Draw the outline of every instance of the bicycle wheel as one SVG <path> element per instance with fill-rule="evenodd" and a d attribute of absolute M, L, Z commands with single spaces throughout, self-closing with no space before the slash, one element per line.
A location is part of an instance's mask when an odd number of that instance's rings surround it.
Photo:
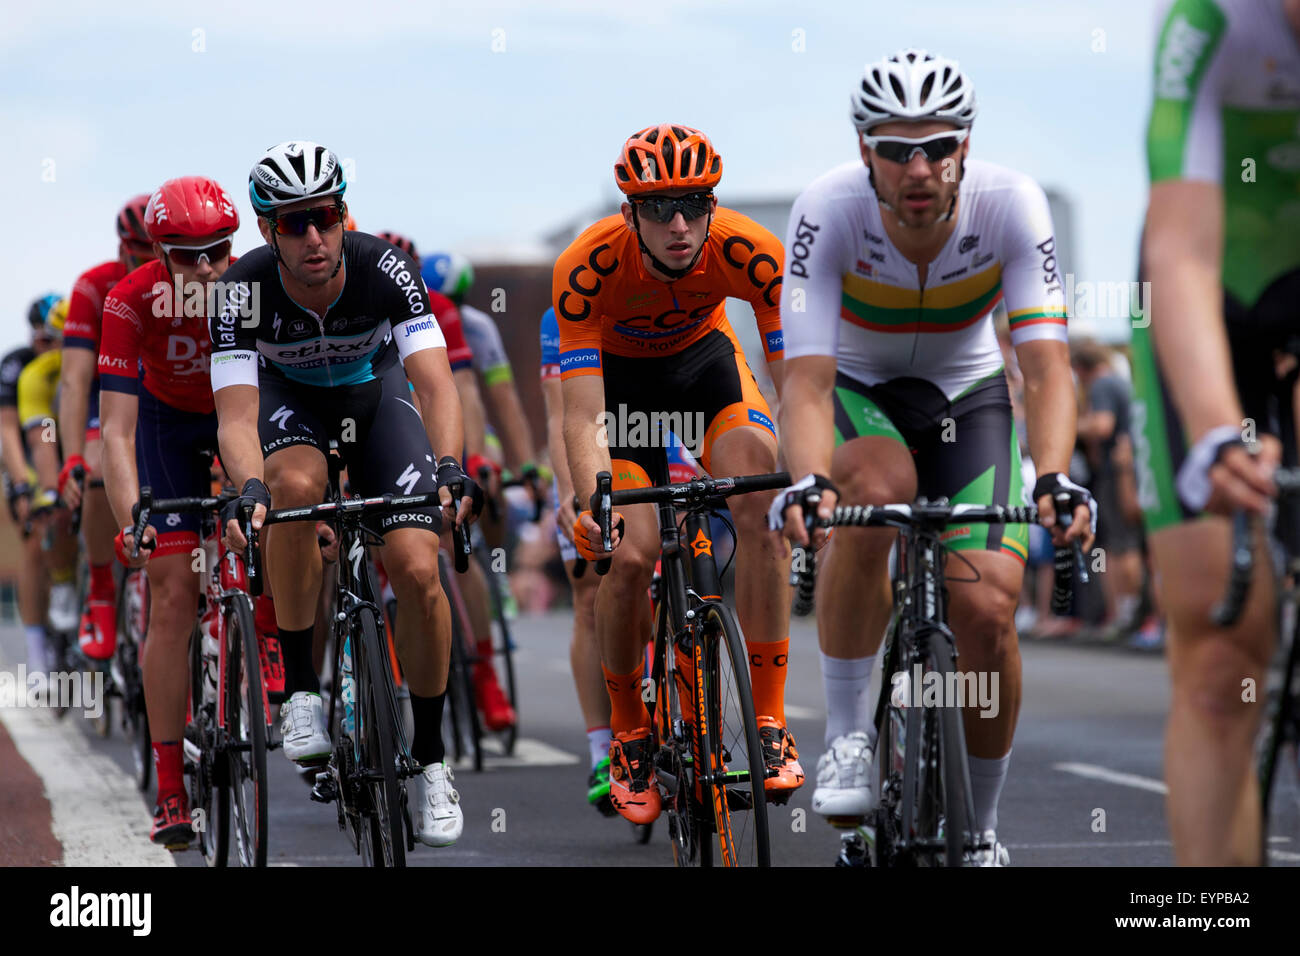
<path fill-rule="evenodd" d="M 704 606 L 701 630 L 702 674 L 706 718 L 699 729 L 703 780 L 702 795 L 712 811 L 718 864 L 722 866 L 770 866 L 770 841 L 765 790 L 766 765 L 756 719 L 749 678 L 749 658 L 737 624 L 726 606 L 711 604 Z"/>
<path fill-rule="evenodd" d="M 190 638 L 190 720 L 184 735 L 185 764 L 190 775 L 190 805 L 192 817 L 202 810 L 201 824 L 195 827 L 199 848 L 208 866 L 223 867 L 227 865 L 229 842 L 229 808 L 230 798 L 227 766 L 215 757 L 215 713 L 212 705 L 203 705 L 203 676 L 200 632 L 196 628 Z"/>
<path fill-rule="evenodd" d="M 366 794 L 364 813 L 369 817 L 370 825 L 361 827 L 362 857 L 369 866 L 405 867 L 406 844 L 402 797 L 404 790 L 398 771 L 395 742 L 398 738 L 398 713 L 385 643 L 380 640 L 377 620 L 371 607 L 361 605 L 355 612 L 353 668 L 356 682 L 356 725 L 359 756 L 357 772 L 363 778 Z"/>
<path fill-rule="evenodd" d="M 451 643 L 447 689 L 454 755 L 458 763 L 467 755 L 472 756 L 474 771 L 481 771 L 483 767 L 482 725 L 479 716 L 472 675 L 472 657 L 468 635 L 473 633 L 468 626 L 468 619 L 463 598 L 455 581 L 451 579 L 446 562 L 440 558 L 440 567 L 444 569 L 443 582 L 451 608 Z"/>
<path fill-rule="evenodd" d="M 1300 675 L 1296 672 L 1300 663 L 1300 643 L 1293 634 L 1277 685 L 1269 689 L 1266 715 L 1258 737 L 1258 776 L 1261 805 L 1261 862 L 1267 866 L 1273 857 L 1294 858 L 1285 850 L 1270 850 L 1271 839 L 1290 840 L 1300 831 L 1300 755 L 1297 751 L 1300 740 Z M 1283 772 L 1289 763 L 1292 773 Z M 1289 754 L 1289 762 L 1282 758 Z"/>
<path fill-rule="evenodd" d="M 914 837 L 918 844 L 917 862 L 932 865 L 960 866 L 964 864 L 967 847 L 976 845 L 966 830 L 973 814 L 961 707 L 944 705 L 912 707 L 911 711 L 919 715 L 919 764 L 914 764 L 920 784 L 917 795 Z M 941 635 L 934 633 L 927 657 L 926 673 L 938 674 L 941 688 L 956 686 L 946 677 L 952 670 L 952 658 Z"/>
<path fill-rule="evenodd" d="M 267 792 L 265 694 L 254 618 L 248 600 L 241 594 L 226 600 L 223 618 L 226 644 L 225 715 L 227 738 L 226 748 L 232 816 L 232 828 L 241 865 L 263 867 L 267 859 L 268 801 Z"/>
<path fill-rule="evenodd" d="M 901 799 L 906 752 L 906 711 L 898 706 L 891 693 L 898 654 L 894 628 L 892 624 L 886 639 L 886 648 L 876 712 L 876 741 L 872 761 L 873 782 L 878 799 L 876 808 L 869 816 L 873 831 L 873 862 L 876 867 L 891 867 L 899 864 L 898 849 L 903 831 Z"/>
<path fill-rule="evenodd" d="M 501 644 L 498 653 L 501 657 L 506 679 L 506 691 L 508 699 L 515 712 L 516 720 L 504 733 L 504 753 L 513 756 L 518 734 L 518 725 L 519 705 L 513 661 L 513 644 L 504 605 L 504 596 L 501 585 L 494 572 L 489 569 L 487 573 L 499 628 Z"/>

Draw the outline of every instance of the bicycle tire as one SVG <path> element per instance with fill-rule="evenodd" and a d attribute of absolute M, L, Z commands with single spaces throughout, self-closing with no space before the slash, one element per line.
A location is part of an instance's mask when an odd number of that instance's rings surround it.
<path fill-rule="evenodd" d="M 131 741 L 137 787 L 143 793 L 148 791 L 152 778 L 153 763 L 140 657 L 147 629 L 149 593 L 146 574 L 140 570 L 127 570 L 122 579 L 117 619 L 117 650 L 125 685 L 120 702 L 123 727 Z M 141 575 L 139 586 L 134 581 L 135 575 Z M 139 588 L 138 601 L 135 590 Z"/>
<path fill-rule="evenodd" d="M 1291 782 L 1292 820 L 1280 822 L 1274 797 L 1284 785 L 1280 783 L 1279 765 L 1284 745 L 1291 745 L 1293 757 L 1297 755 L 1297 745 L 1300 740 L 1300 722 L 1297 718 L 1297 709 L 1300 704 L 1296 695 L 1297 669 L 1300 664 L 1300 639 L 1293 633 L 1281 673 L 1281 682 L 1275 695 L 1271 694 L 1266 718 L 1260 730 L 1257 751 L 1261 817 L 1261 863 L 1268 866 L 1270 830 L 1276 829 L 1279 836 L 1289 836 L 1287 823 L 1293 823 L 1300 803 L 1296 783 Z M 1297 762 L 1300 771 L 1300 758 Z"/>
<path fill-rule="evenodd" d="M 968 771 L 961 708 L 944 704 L 937 706 L 924 705 L 910 708 L 919 714 L 919 764 L 914 764 L 920 783 L 917 798 L 914 838 L 926 845 L 916 856 L 917 863 L 952 866 L 963 866 L 970 837 L 967 824 L 973 815 L 969 803 Z M 936 634 L 927 653 L 926 672 L 939 674 L 941 687 L 948 687 L 947 675 L 952 669 L 951 656 L 935 645 L 944 639 Z M 935 846 L 941 830 L 943 834 L 942 852 Z"/>
<path fill-rule="evenodd" d="M 191 636 L 190 647 L 190 724 L 185 733 L 187 747 L 192 734 L 196 739 L 197 758 L 192 762 L 190 786 L 190 804 L 192 817 L 196 810 L 202 810 L 204 822 L 196 831 L 198 847 L 207 865 L 211 867 L 225 867 L 228 861 L 230 800 L 228 776 L 222 762 L 213 759 L 212 742 L 215 738 L 213 726 L 214 716 L 203 706 L 202 685 L 203 677 L 200 632 L 196 626 Z"/>
<path fill-rule="evenodd" d="M 454 754 L 458 763 L 467 755 L 471 756 L 475 772 L 482 772 L 484 756 L 482 723 L 479 717 L 472 676 L 472 658 L 466 636 L 473 633 L 469 628 L 464 601 L 445 561 L 440 556 L 439 563 L 444 572 L 443 581 L 451 612 L 451 641 L 447 685 Z"/>
<path fill-rule="evenodd" d="M 706 704 L 706 718 L 700 730 L 701 752 L 709 776 L 707 804 L 712 808 L 718 863 L 723 866 L 771 866 L 771 854 L 765 785 L 766 764 L 749 681 L 749 659 L 738 624 L 727 607 L 712 602 L 704 607 L 700 632 L 703 636 L 703 691 Z M 739 755 L 744 768 L 735 767 Z M 747 781 L 731 775 L 747 774 Z"/>
<path fill-rule="evenodd" d="M 227 599 L 224 616 L 227 667 L 225 680 L 228 777 L 231 809 L 230 822 L 242 866 L 265 867 L 267 859 L 268 803 L 266 759 L 267 749 L 264 684 L 253 613 L 247 599 L 242 594 Z"/>
<path fill-rule="evenodd" d="M 358 772 L 364 774 L 365 788 L 369 798 L 366 811 L 371 826 L 362 828 L 362 857 L 371 865 L 379 867 L 405 867 L 406 837 L 401 795 L 403 783 L 398 774 L 395 745 L 398 738 L 397 709 L 386 644 L 379 639 L 378 621 L 372 608 L 364 605 L 355 610 L 353 671 L 357 686 L 356 715 L 357 737 L 360 750 Z"/>
<path fill-rule="evenodd" d="M 494 571 L 484 568 L 488 577 L 500 635 L 500 648 L 498 652 L 502 659 L 506 680 L 506 694 L 516 718 L 514 723 L 504 732 L 504 751 L 507 756 L 513 756 L 518 736 L 519 714 L 519 705 L 512 651 L 513 643 L 505 611 L 502 587 Z"/>

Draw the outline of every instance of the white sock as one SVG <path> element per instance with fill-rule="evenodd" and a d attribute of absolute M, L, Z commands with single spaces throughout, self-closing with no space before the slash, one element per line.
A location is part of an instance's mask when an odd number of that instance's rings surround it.
<path fill-rule="evenodd" d="M 991 829 L 996 830 L 998 817 L 997 811 L 1000 794 L 1008 772 L 1010 752 L 1000 758 L 990 759 L 968 756 L 969 768 L 977 826 L 980 831 Z"/>
<path fill-rule="evenodd" d="M 827 705 L 827 722 L 825 734 L 825 744 L 827 749 L 835 738 L 858 730 L 872 733 L 869 689 L 875 655 L 853 659 L 839 659 L 821 653 L 821 666 Z"/>
<path fill-rule="evenodd" d="M 29 672 L 46 672 L 49 668 L 49 663 L 45 628 L 40 625 L 30 625 L 25 627 L 25 631 L 27 647 L 27 666 Z"/>
<path fill-rule="evenodd" d="M 591 764 L 593 769 L 601 762 L 609 756 L 609 749 L 612 739 L 611 729 L 607 727 L 599 727 L 587 731 Z"/>

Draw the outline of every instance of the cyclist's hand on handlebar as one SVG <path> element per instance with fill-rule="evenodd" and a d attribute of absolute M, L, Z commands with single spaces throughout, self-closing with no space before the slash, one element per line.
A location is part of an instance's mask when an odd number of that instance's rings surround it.
<path fill-rule="evenodd" d="M 321 521 L 316 524 L 316 531 L 322 558 L 326 563 L 333 563 L 337 560 L 339 549 L 339 540 L 334 530 L 328 523 Z"/>
<path fill-rule="evenodd" d="M 223 507 L 221 515 L 224 528 L 223 543 L 227 549 L 242 554 L 249 543 L 241 526 L 241 512 L 245 505 L 253 505 L 251 524 L 253 530 L 260 530 L 270 503 L 270 494 L 266 486 L 260 479 L 250 478 L 245 483 L 239 497 L 232 499 Z"/>
<path fill-rule="evenodd" d="M 590 510 L 582 510 L 572 527 L 572 538 L 579 555 L 590 562 L 595 562 L 608 557 L 618 548 L 625 526 L 624 517 L 615 510 L 612 515 L 611 549 L 608 553 L 604 551 L 600 525 L 595 520 Z"/>
<path fill-rule="evenodd" d="M 77 508 L 82 498 L 82 483 L 88 470 L 84 458 L 79 455 L 72 455 L 64 463 L 58 476 L 57 487 L 62 499 L 71 510 Z"/>
<path fill-rule="evenodd" d="M 131 555 L 135 548 L 133 527 L 129 526 L 124 527 L 116 536 L 114 540 L 114 545 L 116 556 L 123 565 L 129 568 L 143 568 L 152 555 L 157 545 L 156 531 L 151 524 L 145 528 L 137 554 Z"/>
<path fill-rule="evenodd" d="M 811 473 L 790 487 L 777 493 L 769 510 L 768 518 L 769 528 L 779 531 L 790 541 L 801 546 L 808 546 L 807 512 L 815 501 L 817 519 L 828 522 L 833 516 L 834 509 L 838 503 L 838 489 L 827 477 Z M 830 529 L 818 525 L 812 532 L 812 548 L 819 551 L 829 539 Z"/>
<path fill-rule="evenodd" d="M 1205 506 L 1206 511 L 1228 517 L 1240 510 L 1255 515 L 1262 515 L 1268 509 L 1269 499 L 1277 492 L 1271 475 L 1281 461 L 1281 444 L 1273 435 L 1261 436 L 1257 453 L 1252 454 L 1244 445 L 1234 445 L 1224 450 L 1218 461 L 1209 468 L 1210 495 Z"/>
<path fill-rule="evenodd" d="M 436 480 L 444 524 L 460 527 L 473 521 L 481 511 L 484 501 L 482 490 L 462 469 L 458 460 L 452 456 L 445 456 L 439 459 L 436 474 Z"/>
<path fill-rule="evenodd" d="M 1062 472 L 1045 473 L 1038 478 L 1033 490 L 1033 497 L 1039 512 L 1040 523 L 1051 533 L 1054 546 L 1062 547 L 1078 539 L 1084 551 L 1090 550 L 1096 536 L 1097 506 L 1089 490 L 1073 482 Z M 1058 515 L 1058 504 L 1067 510 L 1069 524 L 1065 515 Z"/>

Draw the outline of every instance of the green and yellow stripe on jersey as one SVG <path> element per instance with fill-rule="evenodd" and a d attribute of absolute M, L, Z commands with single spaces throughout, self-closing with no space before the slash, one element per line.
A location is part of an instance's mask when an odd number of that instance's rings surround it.
<path fill-rule="evenodd" d="M 840 318 L 868 331 L 888 333 L 953 332 L 970 327 L 991 313 L 1002 299 L 1001 266 L 995 263 L 990 268 L 960 280 L 923 289 L 910 289 L 849 273 L 844 276 Z"/>

